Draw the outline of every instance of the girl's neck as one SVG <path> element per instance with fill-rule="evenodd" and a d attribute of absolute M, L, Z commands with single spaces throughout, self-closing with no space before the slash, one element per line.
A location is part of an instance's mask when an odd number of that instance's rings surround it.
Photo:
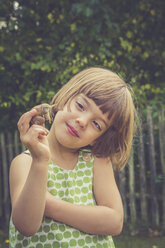
<path fill-rule="evenodd" d="M 65 169 L 70 170 L 74 168 L 77 162 L 78 158 L 78 151 L 74 149 L 70 149 L 59 144 L 57 140 L 56 139 L 55 135 L 51 129 L 48 135 L 48 141 L 50 150 L 51 158 L 52 162 L 56 164 L 60 167 Z"/>

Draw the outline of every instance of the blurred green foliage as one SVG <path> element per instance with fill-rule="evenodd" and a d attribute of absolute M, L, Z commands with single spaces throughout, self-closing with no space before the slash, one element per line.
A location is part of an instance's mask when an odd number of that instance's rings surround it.
<path fill-rule="evenodd" d="M 165 31 L 164 27 L 165 11 L 165 1 L 159 0 L 118 0 L 114 1 L 110 0 L 58 0 L 60 1 L 49 0 L 45 1 L 41 0 L 27 0 L 21 1 L 1 0 L 0 19 L 0 113 L 1 119 L 0 126 L 0 130 L 15 129 L 19 116 L 33 106 L 42 102 L 49 102 L 57 90 L 64 84 L 76 73 L 85 68 L 92 66 L 98 66 L 105 67 L 117 72 L 133 87 L 138 105 L 144 107 L 148 104 L 156 105 L 165 103 L 164 75 L 165 69 L 165 50 L 164 43 Z"/>

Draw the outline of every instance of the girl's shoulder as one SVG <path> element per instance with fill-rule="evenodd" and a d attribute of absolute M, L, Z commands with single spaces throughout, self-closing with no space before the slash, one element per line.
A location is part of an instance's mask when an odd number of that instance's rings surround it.
<path fill-rule="evenodd" d="M 11 165 L 16 162 L 18 162 L 18 163 L 23 161 L 21 160 L 27 161 L 25 160 L 30 161 L 32 160 L 32 158 L 29 150 L 25 150 L 25 151 L 16 156 L 12 161 Z"/>
<path fill-rule="evenodd" d="M 27 152 L 24 152 L 16 156 L 12 161 L 10 167 L 10 173 L 15 171 L 20 172 L 18 171 L 22 172 L 20 171 L 26 171 L 26 169 L 29 171 L 31 165 L 32 159 L 30 155 L 30 152 L 26 151 Z"/>
<path fill-rule="evenodd" d="M 93 165 L 94 176 L 98 178 L 98 180 L 100 180 L 100 176 L 101 174 L 103 178 L 111 175 L 112 177 L 114 173 L 114 171 L 113 166 L 111 161 L 110 159 L 98 157 L 94 156 L 94 160 Z"/>

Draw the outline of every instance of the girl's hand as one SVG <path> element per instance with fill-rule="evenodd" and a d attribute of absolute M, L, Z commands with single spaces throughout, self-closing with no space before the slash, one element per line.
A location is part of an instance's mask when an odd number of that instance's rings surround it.
<path fill-rule="evenodd" d="M 31 152 L 32 158 L 37 160 L 38 161 L 48 161 L 50 157 L 50 153 L 48 141 L 47 139 L 48 131 L 44 126 L 33 124 L 35 125 L 30 126 L 31 119 L 38 114 L 36 109 L 32 109 L 32 110 L 22 115 L 18 122 L 17 126 L 20 133 L 20 137 L 21 141 L 29 150 Z"/>

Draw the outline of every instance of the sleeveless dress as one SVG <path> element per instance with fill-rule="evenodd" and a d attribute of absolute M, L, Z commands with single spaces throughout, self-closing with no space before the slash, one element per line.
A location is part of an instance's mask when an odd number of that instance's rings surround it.
<path fill-rule="evenodd" d="M 37 233 L 30 237 L 26 237 L 21 234 L 15 227 L 11 219 L 10 218 L 9 237 L 9 248 L 20 248 L 24 247 L 31 248 L 68 248 L 72 247 L 79 248 L 115 248 L 113 241 L 111 236 L 87 234 L 69 226 L 46 217 L 43 217 L 43 220 L 39 230 Z M 92 190 L 93 166 L 93 162 L 94 158 L 88 150 L 81 150 L 79 153 L 78 161 L 76 165 L 73 170 L 67 170 L 60 167 L 50 162 L 48 172 L 48 179 L 47 188 L 50 193 L 57 198 L 76 204 L 83 205 L 88 205 L 92 206 L 97 204 L 96 203 Z"/>

